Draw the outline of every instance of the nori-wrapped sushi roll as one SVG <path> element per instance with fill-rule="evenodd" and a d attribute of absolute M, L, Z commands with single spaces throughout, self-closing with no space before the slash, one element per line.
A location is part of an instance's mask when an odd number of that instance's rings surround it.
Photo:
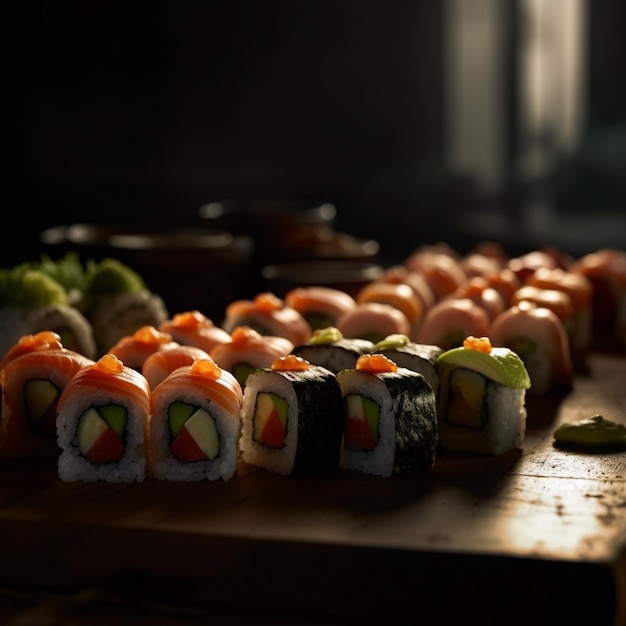
<path fill-rule="evenodd" d="M 341 332 L 335 327 L 328 327 L 314 331 L 308 342 L 294 347 L 292 353 L 305 359 L 313 364 L 325 367 L 334 373 L 345 369 L 354 367 L 358 358 L 362 355 L 372 352 L 375 344 L 369 340 L 361 338 L 345 338 Z"/>
<path fill-rule="evenodd" d="M 342 433 L 342 394 L 334 374 L 324 367 L 314 365 L 295 355 L 286 355 L 276 359 L 270 368 L 257 369 L 248 376 L 243 397 L 241 449 L 243 461 L 283 475 L 306 475 L 335 473 L 339 467 Z"/>
<path fill-rule="evenodd" d="M 389 336 L 374 346 L 372 352 L 383 354 L 399 366 L 421 373 L 431 385 L 437 395 L 439 384 L 439 377 L 437 363 L 437 357 L 445 351 L 437 345 L 416 343 L 410 340 L 408 336 L 396 334 Z"/>
<path fill-rule="evenodd" d="M 434 463 L 438 442 L 438 426 L 435 394 L 432 387 L 421 373 L 400 367 L 382 354 L 360 356 L 355 368 L 343 370 L 336 375 L 344 397 L 345 421 L 341 465 L 345 469 L 385 477 L 430 469 Z"/>

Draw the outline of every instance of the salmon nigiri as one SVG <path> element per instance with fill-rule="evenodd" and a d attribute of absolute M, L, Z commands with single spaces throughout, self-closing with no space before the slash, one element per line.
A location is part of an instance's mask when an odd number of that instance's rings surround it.
<path fill-rule="evenodd" d="M 150 442 L 152 474 L 159 480 L 229 480 L 235 473 L 238 456 L 238 443 L 241 427 L 242 389 L 236 378 L 209 358 L 196 360 L 193 364 L 176 369 L 154 389 L 151 398 Z"/>
<path fill-rule="evenodd" d="M 150 405 L 150 387 L 144 376 L 133 368 L 124 365 L 114 354 L 106 353 L 99 360 L 77 372 L 64 389 L 58 401 L 57 441 L 61 451 L 58 461 L 59 477 L 65 481 L 83 481 L 128 482 L 144 480 L 148 461 L 146 446 Z"/>
<path fill-rule="evenodd" d="M 64 388 L 76 373 L 94 361 L 75 351 L 61 347 L 36 350 L 24 353 L 10 360 L 1 371 L 2 401 L 2 412 L 0 422 L 0 456 L 14 458 L 57 457 L 59 453 L 56 438 L 57 403 Z"/>

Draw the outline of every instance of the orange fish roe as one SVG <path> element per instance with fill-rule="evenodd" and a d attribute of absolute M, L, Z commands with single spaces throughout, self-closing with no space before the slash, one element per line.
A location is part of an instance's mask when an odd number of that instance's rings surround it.
<path fill-rule="evenodd" d="M 264 292 L 259 294 L 255 297 L 254 302 L 255 306 L 259 311 L 270 312 L 277 310 L 282 309 L 284 305 L 283 301 L 271 292 Z"/>
<path fill-rule="evenodd" d="M 113 354 L 107 353 L 102 356 L 93 366 L 94 369 L 110 373 L 121 373 L 124 368 L 123 362 L 119 358 Z"/>
<path fill-rule="evenodd" d="M 304 371 L 308 370 L 310 366 L 310 362 L 303 358 L 295 355 L 290 354 L 290 355 L 281 356 L 275 359 L 270 368 L 275 371 Z"/>
<path fill-rule="evenodd" d="M 238 326 L 233 330 L 231 334 L 231 338 L 234 343 L 246 344 L 252 340 L 256 340 L 262 336 L 259 332 L 248 326 Z"/>
<path fill-rule="evenodd" d="M 135 340 L 147 344 L 162 344 L 172 342 L 172 336 L 168 333 L 162 332 L 153 326 L 147 325 L 138 329 L 132 336 Z"/>
<path fill-rule="evenodd" d="M 191 367 L 191 372 L 213 380 L 218 380 L 222 374 L 222 369 L 211 359 L 202 358 L 194 361 Z"/>
<path fill-rule="evenodd" d="M 396 372 L 398 368 L 397 364 L 382 354 L 366 354 L 359 357 L 356 363 L 356 369 L 359 371 L 364 371 L 374 373 Z"/>
<path fill-rule="evenodd" d="M 473 336 L 469 336 L 464 339 L 463 344 L 463 348 L 478 351 L 488 354 L 491 354 L 492 346 L 489 337 L 482 337 L 478 338 Z"/>
<path fill-rule="evenodd" d="M 213 326 L 213 322 L 198 310 L 192 310 L 173 315 L 172 324 L 177 327 L 184 328 L 197 328 L 206 326 L 208 327 Z"/>

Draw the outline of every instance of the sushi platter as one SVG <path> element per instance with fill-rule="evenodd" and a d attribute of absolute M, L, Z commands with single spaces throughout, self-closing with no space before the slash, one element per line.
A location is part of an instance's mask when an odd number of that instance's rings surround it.
<path fill-rule="evenodd" d="M 229 302 L 219 325 L 196 309 L 173 313 L 133 270 L 111 259 L 81 267 L 72 259 L 19 266 L 1 276 L 2 320 L 0 479 L 0 597 L 37 591 L 66 595 L 96 592 L 106 609 L 114 604 L 142 614 L 204 616 L 209 610 L 235 621 L 298 624 L 390 623 L 515 625 L 565 623 L 624 626 L 626 617 L 626 328 L 618 302 L 626 302 L 626 253 L 610 251 L 569 265 L 553 253 L 541 253 L 539 262 L 555 264 L 535 285 L 537 255 L 506 261 L 486 253 L 463 266 L 448 250 L 426 249 L 354 295 L 332 289 L 296 288 L 279 296 L 269 291 Z"/>
<path fill-rule="evenodd" d="M 577 377 L 570 393 L 528 402 L 528 427 L 522 447 L 500 456 L 439 455 L 431 471 L 387 479 L 350 472 L 324 477 L 281 476 L 240 462 L 233 480 L 212 482 L 66 483 L 59 480 L 55 465 L 6 459 L 0 461 L 0 581 L 3 586 L 32 585 L 48 589 L 112 588 L 141 604 L 148 589 L 170 605 L 230 607 L 233 611 L 288 612 L 322 620 L 349 618 L 379 621 L 429 616 L 433 623 L 475 623 L 488 604 L 492 623 L 523 624 L 531 616 L 558 615 L 563 619 L 586 616 L 595 624 L 623 624 L 626 611 L 626 455 L 622 452 L 592 453 L 560 450 L 553 445 L 553 431 L 560 422 L 580 419 L 596 413 L 626 424 L 626 360 L 622 355 L 594 354 L 589 358 L 587 375 Z"/>

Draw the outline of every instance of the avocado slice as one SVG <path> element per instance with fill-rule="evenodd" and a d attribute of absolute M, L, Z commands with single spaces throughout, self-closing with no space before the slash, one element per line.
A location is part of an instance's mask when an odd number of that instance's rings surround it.
<path fill-rule="evenodd" d="M 168 415 L 168 423 L 171 437 L 174 438 L 179 432 L 183 425 L 197 409 L 198 407 L 182 401 L 174 401 L 169 405 L 167 413 Z"/>
<path fill-rule="evenodd" d="M 25 382 L 23 390 L 26 409 L 31 423 L 36 424 L 43 418 L 59 396 L 59 390 L 49 379 L 32 379 Z"/>
<path fill-rule="evenodd" d="M 511 388 L 520 389 L 528 389 L 531 385 L 530 377 L 522 360 L 513 350 L 505 347 L 493 347 L 489 353 L 457 346 L 443 353 L 437 359 L 438 367 L 460 367 L 473 370 L 494 381 Z"/>
<path fill-rule="evenodd" d="M 111 404 L 98 407 L 98 412 L 111 427 L 119 437 L 122 437 L 127 423 L 127 410 L 124 406 L 112 403 Z"/>

